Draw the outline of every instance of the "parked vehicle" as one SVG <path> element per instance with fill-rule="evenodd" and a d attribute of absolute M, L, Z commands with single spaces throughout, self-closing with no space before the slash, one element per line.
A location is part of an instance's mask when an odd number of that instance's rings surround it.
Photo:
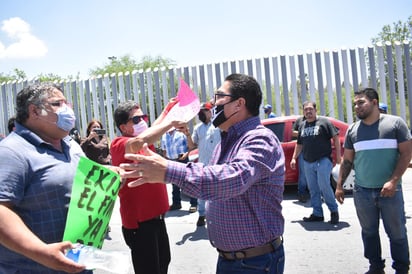
<path fill-rule="evenodd" d="M 292 132 L 293 126 L 296 120 L 300 116 L 279 116 L 279 117 L 264 119 L 261 122 L 264 126 L 272 130 L 277 136 L 281 144 L 284 151 L 285 157 L 285 165 L 286 169 L 285 178 L 285 185 L 293 185 L 298 183 L 299 170 L 297 166 L 295 170 L 291 169 L 289 164 L 292 158 L 293 154 L 296 144 L 296 138 L 292 137 Z M 348 124 L 339 120 L 329 117 L 327 117 L 332 123 L 339 131 L 339 136 L 341 144 L 340 150 L 343 157 L 343 147 L 345 135 L 348 128 Z M 347 190 L 351 190 L 353 187 L 353 182 L 348 180 L 343 187 Z M 335 149 L 333 142 L 331 141 L 333 150 L 332 154 L 333 166 L 336 164 Z M 196 161 L 197 155 L 197 150 L 190 152 L 190 159 Z M 331 175 L 331 182 L 332 186 L 336 186 L 336 182 Z"/>

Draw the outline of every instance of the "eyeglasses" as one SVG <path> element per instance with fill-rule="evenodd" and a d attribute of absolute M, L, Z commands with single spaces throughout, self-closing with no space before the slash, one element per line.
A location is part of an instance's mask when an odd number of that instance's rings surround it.
<path fill-rule="evenodd" d="M 235 96 L 234 95 L 221 92 L 216 92 L 214 95 L 214 100 L 215 102 L 220 99 L 225 97 L 225 96 L 233 98 L 235 98 Z"/>
<path fill-rule="evenodd" d="M 64 100 L 60 100 L 58 101 L 46 102 L 46 104 L 47 104 L 54 107 L 60 107 L 64 104 L 66 104 L 68 103 Z"/>
<path fill-rule="evenodd" d="M 141 122 L 142 120 L 147 121 L 148 119 L 148 117 L 145 113 L 144 115 L 138 116 L 134 116 L 128 119 L 128 123 L 129 121 L 133 121 L 133 124 L 137 124 Z"/>

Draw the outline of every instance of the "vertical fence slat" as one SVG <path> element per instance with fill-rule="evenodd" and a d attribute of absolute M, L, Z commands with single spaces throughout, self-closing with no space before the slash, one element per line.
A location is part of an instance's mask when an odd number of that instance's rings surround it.
<path fill-rule="evenodd" d="M 368 46 L 368 57 L 369 63 L 370 81 L 369 86 L 373 87 L 376 90 L 378 90 L 377 85 L 377 80 L 376 67 L 375 56 L 375 52 L 374 47 L 370 46 L 369 48 Z"/>
<path fill-rule="evenodd" d="M 328 113 L 325 115 L 336 118 L 335 114 L 333 86 L 331 70 L 330 55 L 329 51 L 325 51 L 324 54 L 325 71 L 326 77 L 326 84 L 328 96 Z"/>
<path fill-rule="evenodd" d="M 396 94 L 395 85 L 394 68 L 392 50 L 392 45 L 389 41 L 385 43 L 386 50 L 386 54 L 388 77 L 390 96 L 390 102 L 391 110 L 390 114 L 397 115 L 396 102 Z"/>
<path fill-rule="evenodd" d="M 240 60 L 239 63 L 239 73 L 244 74 L 245 74 L 245 66 L 244 62 L 245 64 L 244 60 Z"/>
<path fill-rule="evenodd" d="M 91 120 L 92 114 L 92 108 L 93 104 L 91 98 L 90 81 L 91 80 L 87 79 L 84 84 L 85 92 L 85 97 L 86 103 L 85 103 L 87 107 L 86 108 L 86 121 L 83 121 L 83 123 L 88 121 Z M 82 124 L 82 129 L 84 129 L 83 125 Z"/>
<path fill-rule="evenodd" d="M 216 83 L 216 87 L 220 87 L 222 84 L 221 74 L 220 69 L 220 65 L 221 64 L 217 63 L 215 65 L 215 71 Z"/>
<path fill-rule="evenodd" d="M 270 67 L 269 58 L 264 58 L 264 65 L 265 77 L 266 95 L 266 99 L 267 103 L 273 106 L 272 94 L 272 90 L 270 72 Z M 276 108 L 276 112 L 278 116 L 278 111 Z"/>
<path fill-rule="evenodd" d="M 155 97 L 153 93 L 153 81 L 151 71 L 150 69 L 149 69 L 145 71 L 145 76 L 147 83 L 147 90 L 148 110 L 150 122 L 152 124 L 156 118 L 154 101 Z"/>
<path fill-rule="evenodd" d="M 280 56 L 280 60 L 282 79 L 282 85 L 283 95 L 284 107 L 285 115 L 290 115 L 290 109 L 289 98 L 288 85 L 287 72 L 286 61 L 286 57 L 283 55 Z M 281 109 L 277 109 L 277 114 L 278 116 L 281 115 Z"/>
<path fill-rule="evenodd" d="M 250 76 L 253 76 L 253 63 L 252 59 L 248 59 L 247 62 L 247 72 L 248 70 L 247 74 Z"/>
<path fill-rule="evenodd" d="M 139 90 L 138 82 L 137 75 L 138 77 L 138 72 L 135 70 L 133 70 L 132 73 L 132 81 L 133 95 L 133 99 L 136 103 L 140 105 Z"/>
<path fill-rule="evenodd" d="M 342 56 L 342 68 L 344 77 L 345 97 L 345 101 L 347 120 L 350 124 L 351 123 L 353 122 L 352 113 L 352 99 L 351 95 L 352 95 L 350 84 L 349 71 L 348 58 L 346 49 L 341 50 Z"/>
<path fill-rule="evenodd" d="M 81 117 L 80 121 L 76 121 L 77 127 L 78 130 L 83 129 L 87 127 L 86 124 L 88 120 L 87 115 L 87 104 L 85 101 L 85 93 L 84 89 L 83 82 L 79 82 L 78 87 L 79 89 L 78 94 L 79 102 L 80 102 L 79 106 L 80 110 L 80 118 Z M 79 116 L 75 116 L 78 117 L 79 117 Z"/>
<path fill-rule="evenodd" d="M 380 85 L 380 101 L 386 104 L 387 104 L 386 89 L 386 78 L 384 65 L 385 65 L 384 57 L 383 48 L 381 43 L 378 43 L 376 47 L 377 53 L 377 59 L 379 75 Z"/>
<path fill-rule="evenodd" d="M 124 85 L 123 72 L 119 72 L 117 75 L 118 77 L 116 80 L 116 74 L 111 74 L 111 80 L 112 88 L 115 84 L 117 91 L 118 97 L 115 98 L 121 102 L 123 102 L 127 99 L 126 98 L 124 90 Z"/>
<path fill-rule="evenodd" d="M 410 43 L 406 41 L 405 40 L 403 44 L 404 48 L 405 66 L 406 71 L 407 85 L 407 91 L 408 91 L 407 95 L 408 99 L 409 117 L 409 123 L 410 129 L 412 126 L 412 69 L 410 51 Z"/>
<path fill-rule="evenodd" d="M 357 69 L 356 54 L 355 49 L 351 49 L 349 50 L 351 67 L 352 77 L 352 82 L 353 90 L 357 91 L 359 88 L 358 72 Z"/>
<path fill-rule="evenodd" d="M 214 100 L 213 96 L 215 89 L 215 87 L 213 83 L 213 69 L 212 64 L 208 64 L 207 67 L 207 71 L 208 85 L 209 95 L 212 100 Z M 218 88 L 217 86 L 216 88 Z"/>
<path fill-rule="evenodd" d="M 333 51 L 332 53 L 335 75 L 334 73 L 335 80 L 336 94 L 338 109 L 338 119 L 344 121 L 343 109 L 342 100 L 342 89 L 341 82 L 340 73 L 339 56 L 337 51 Z"/>
<path fill-rule="evenodd" d="M 301 98 L 301 103 L 307 101 L 307 96 L 306 77 L 304 67 L 304 59 L 302 54 L 300 54 L 299 53 L 298 58 L 299 75 Z"/>
<path fill-rule="evenodd" d="M 405 95 L 404 78 L 403 74 L 402 57 L 402 53 L 401 44 L 398 40 L 396 43 L 395 41 L 395 52 L 397 77 L 398 87 L 398 95 L 400 103 L 399 105 L 400 107 L 400 115 L 405 121 L 406 119 L 405 104 Z"/>
<path fill-rule="evenodd" d="M 231 72 L 232 74 L 237 72 L 236 67 L 236 61 L 232 61 L 230 62 L 231 68 Z"/>
<path fill-rule="evenodd" d="M 300 109 L 300 107 L 298 95 L 297 81 L 295 64 L 295 60 L 294 56 L 289 56 L 290 71 L 291 83 L 291 91 L 293 95 L 293 114 L 298 115 L 299 115 Z"/>
<path fill-rule="evenodd" d="M 317 77 L 317 83 L 319 96 L 320 106 L 321 115 L 326 115 L 324 90 L 323 80 L 322 67 L 321 54 L 318 50 L 318 52 L 315 52 L 315 58 Z"/>
<path fill-rule="evenodd" d="M 204 65 L 200 65 L 199 68 L 199 74 L 200 88 L 202 92 L 202 97 L 201 97 L 203 102 L 209 101 L 208 100 L 208 93 L 206 88 L 206 84 L 205 71 Z"/>
<path fill-rule="evenodd" d="M 169 95 L 168 91 L 169 91 L 168 87 L 167 74 L 166 74 L 167 72 L 165 68 L 164 67 L 161 71 L 162 77 L 162 92 L 163 96 L 162 96 L 164 101 L 164 105 L 166 105 L 169 101 Z"/>
<path fill-rule="evenodd" d="M 365 55 L 364 48 L 360 47 L 358 47 L 358 56 L 360 69 L 361 79 L 361 87 L 364 88 L 368 87 L 367 71 L 365 59 Z"/>
<path fill-rule="evenodd" d="M 161 95 L 160 82 L 159 72 L 158 68 L 155 68 L 152 73 L 153 77 L 154 87 L 156 102 L 160 102 L 161 103 L 157 103 L 155 107 L 156 115 L 155 113 L 155 118 L 161 113 L 163 104 L 162 102 L 163 102 Z"/>
<path fill-rule="evenodd" d="M 130 72 L 128 71 L 124 73 L 125 89 L 125 94 L 126 100 L 132 100 L 132 96 L 131 81 Z"/>
<path fill-rule="evenodd" d="M 280 91 L 279 74 L 278 63 L 278 59 L 277 57 L 273 57 L 272 60 L 274 85 L 275 101 L 276 105 L 276 109 L 281 109 L 281 98 Z"/>

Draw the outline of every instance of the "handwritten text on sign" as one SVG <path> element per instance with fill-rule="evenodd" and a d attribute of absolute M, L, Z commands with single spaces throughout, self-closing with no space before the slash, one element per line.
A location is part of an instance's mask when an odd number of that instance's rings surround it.
<path fill-rule="evenodd" d="M 101 248 L 111 216 L 120 185 L 120 180 L 118 174 L 82 156 L 79 162 L 73 184 L 72 193 L 66 225 L 63 239 L 68 240 L 74 243 L 76 242 Z"/>

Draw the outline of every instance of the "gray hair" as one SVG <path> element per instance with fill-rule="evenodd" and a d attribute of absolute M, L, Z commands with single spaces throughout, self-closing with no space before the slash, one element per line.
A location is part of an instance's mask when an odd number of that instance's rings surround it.
<path fill-rule="evenodd" d="M 44 83 L 35 84 L 31 84 L 22 89 L 17 95 L 16 100 L 16 121 L 20 123 L 24 123 L 29 116 L 29 106 L 32 104 L 38 107 L 40 107 L 44 104 L 44 100 L 50 97 L 53 93 L 53 92 L 57 90 L 63 92 L 62 88 L 56 84 L 44 82 Z"/>

